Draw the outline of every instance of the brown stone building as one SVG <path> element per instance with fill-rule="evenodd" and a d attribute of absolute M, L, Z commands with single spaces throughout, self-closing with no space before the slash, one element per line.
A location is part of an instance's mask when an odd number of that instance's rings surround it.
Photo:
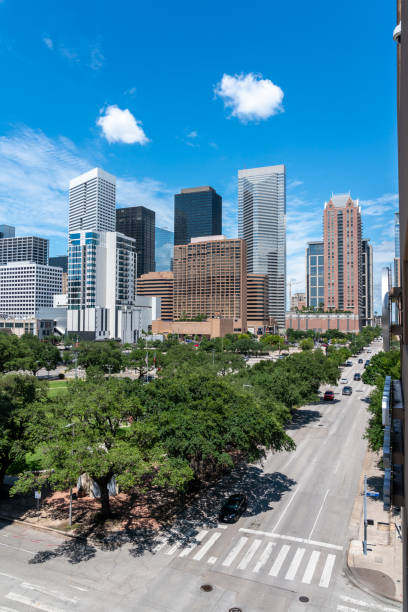
<path fill-rule="evenodd" d="M 161 319 L 167 321 L 173 321 L 173 284 L 174 276 L 172 271 L 160 271 L 158 272 L 151 272 L 141 275 L 139 279 L 137 279 L 137 295 L 161 298 Z"/>
<path fill-rule="evenodd" d="M 357 334 L 360 330 L 360 318 L 357 314 L 337 313 L 320 313 L 286 312 L 286 328 L 305 331 L 312 330 L 319 333 L 323 333 L 330 329 L 335 329 L 345 333 L 352 332 Z"/>
<path fill-rule="evenodd" d="M 306 293 L 302 292 L 297 292 L 291 296 L 290 310 L 293 311 L 299 310 L 299 311 L 306 307 L 307 303 L 306 302 Z"/>
<path fill-rule="evenodd" d="M 340 195 L 332 195 L 331 199 L 325 203 L 323 218 L 324 240 L 324 305 L 326 310 L 330 309 L 344 311 L 349 311 L 361 317 L 362 306 L 361 245 L 362 240 L 361 211 L 358 201 L 353 201 L 348 193 Z"/>
<path fill-rule="evenodd" d="M 202 238 L 192 238 L 190 244 L 174 246 L 173 270 L 174 274 L 173 303 L 173 312 L 174 320 L 194 318 L 198 316 L 205 316 L 209 318 L 230 319 L 234 320 L 234 332 L 240 332 L 247 329 L 247 289 L 246 244 L 243 239 L 228 239 L 223 236 L 210 236 Z"/>

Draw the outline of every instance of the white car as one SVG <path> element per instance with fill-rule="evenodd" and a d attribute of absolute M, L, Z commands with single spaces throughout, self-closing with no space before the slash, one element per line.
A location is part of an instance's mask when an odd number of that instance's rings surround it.
<path fill-rule="evenodd" d="M 342 377 L 340 380 L 340 384 L 346 384 L 348 383 L 348 379 L 346 377 Z"/>
<path fill-rule="evenodd" d="M 371 353 L 372 352 L 371 349 L 367 349 L 366 351 L 367 353 Z"/>

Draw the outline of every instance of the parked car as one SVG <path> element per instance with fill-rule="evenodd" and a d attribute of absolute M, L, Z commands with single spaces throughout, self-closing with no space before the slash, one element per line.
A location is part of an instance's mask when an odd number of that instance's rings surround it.
<path fill-rule="evenodd" d="M 348 367 L 350 367 L 354 364 L 350 361 L 347 361 L 345 365 Z"/>
<path fill-rule="evenodd" d="M 334 399 L 334 392 L 331 390 L 326 390 L 323 397 L 324 401 L 333 401 Z"/>
<path fill-rule="evenodd" d="M 370 359 L 367 359 L 365 362 L 365 366 L 368 366 L 370 363 Z"/>
<path fill-rule="evenodd" d="M 348 379 L 346 377 L 342 377 L 340 380 L 340 384 L 346 384 L 348 383 Z"/>
<path fill-rule="evenodd" d="M 357 381 L 361 381 L 361 374 L 359 373 L 355 373 L 354 376 L 354 380 Z"/>
<path fill-rule="evenodd" d="M 236 522 L 247 508 L 247 497 L 243 494 L 233 494 L 224 502 L 221 508 L 219 515 L 219 521 L 227 523 L 232 523 Z"/>
<path fill-rule="evenodd" d="M 352 395 L 352 387 L 350 386 L 344 386 L 342 391 L 342 395 Z"/>
<path fill-rule="evenodd" d="M 359 357 L 358 362 L 360 364 L 364 363 L 364 361 L 361 357 L 360 359 Z"/>

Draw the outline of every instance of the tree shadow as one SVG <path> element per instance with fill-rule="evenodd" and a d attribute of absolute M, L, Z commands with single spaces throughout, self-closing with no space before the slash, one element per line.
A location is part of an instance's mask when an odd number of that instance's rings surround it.
<path fill-rule="evenodd" d="M 38 564 L 47 562 L 58 557 L 64 557 L 70 564 L 75 564 L 90 560 L 95 556 L 97 550 L 95 546 L 89 544 L 86 539 L 82 540 L 76 539 L 74 540 L 70 539 L 62 543 L 53 550 L 38 551 L 33 558 L 28 561 L 29 564 Z"/>
<path fill-rule="evenodd" d="M 287 424 L 286 429 L 293 431 L 301 428 L 309 424 L 317 421 L 321 419 L 322 415 L 320 411 L 316 410 L 304 409 L 306 410 L 295 410 L 292 414 L 292 418 L 291 422 Z"/>
<path fill-rule="evenodd" d="M 375 491 L 379 493 L 379 497 L 375 499 L 383 503 L 383 492 L 384 482 L 384 478 L 385 477 L 377 475 L 379 476 L 371 476 L 367 478 L 367 488 L 371 491 Z"/>

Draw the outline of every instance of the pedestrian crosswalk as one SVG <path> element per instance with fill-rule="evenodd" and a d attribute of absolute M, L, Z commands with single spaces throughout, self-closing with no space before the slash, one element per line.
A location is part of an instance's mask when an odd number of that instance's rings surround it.
<path fill-rule="evenodd" d="M 258 575 L 258 579 L 282 579 L 289 582 L 300 582 L 307 585 L 315 583 L 322 588 L 328 588 L 331 583 L 337 555 L 327 551 L 327 544 L 319 550 L 307 545 L 291 541 L 285 544 L 282 540 L 274 541 L 266 538 L 235 534 L 232 541 L 230 533 L 213 530 L 201 529 L 189 544 L 160 542 L 156 548 L 168 556 L 216 566 L 217 570 L 229 573 L 251 572 Z M 337 549 L 342 548 L 333 544 L 333 548 Z"/>
<path fill-rule="evenodd" d="M 401 610 L 401 606 L 396 607 L 392 606 L 388 606 L 374 601 L 369 602 L 365 600 L 359 599 L 354 598 L 347 595 L 340 595 L 341 602 L 337 606 L 337 612 L 366 612 L 370 611 L 379 612 L 398 612 L 398 610 Z"/>

